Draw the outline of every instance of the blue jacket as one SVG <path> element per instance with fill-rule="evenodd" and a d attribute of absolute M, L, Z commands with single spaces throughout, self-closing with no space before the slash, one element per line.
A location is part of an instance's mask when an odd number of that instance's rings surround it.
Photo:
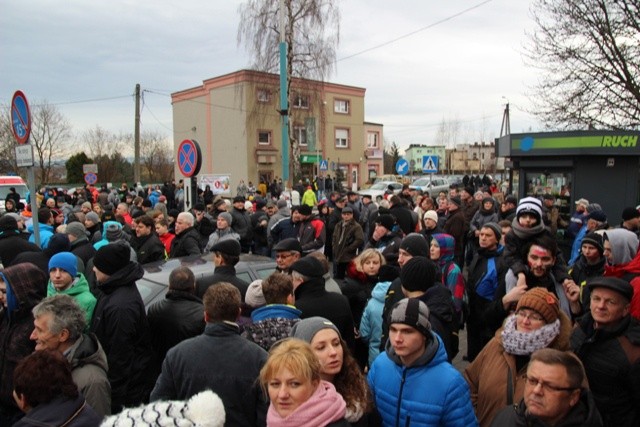
<path fill-rule="evenodd" d="M 457 370 L 447 362 L 447 355 L 442 341 L 437 334 L 432 334 L 432 338 L 428 344 L 424 354 L 410 367 L 405 367 L 388 341 L 386 352 L 381 354 L 374 362 L 368 374 L 368 380 L 375 404 L 385 427 L 400 426 L 420 427 L 443 426 L 478 426 L 471 402 L 469 388 L 466 382 Z"/>
<path fill-rule="evenodd" d="M 47 248 L 50 239 L 54 233 L 54 226 L 47 224 L 39 223 L 39 227 L 40 245 L 41 249 Z M 33 224 L 27 226 L 27 231 L 32 234 L 29 238 L 29 242 L 35 243 L 35 237 L 33 233 L 34 232 L 33 228 Z"/>
<path fill-rule="evenodd" d="M 360 336 L 369 343 L 369 359 L 368 357 L 369 367 L 380 353 L 380 344 L 382 333 L 382 321 L 385 297 L 391 284 L 390 280 L 377 283 L 372 291 L 371 297 L 367 303 L 360 324 Z"/>

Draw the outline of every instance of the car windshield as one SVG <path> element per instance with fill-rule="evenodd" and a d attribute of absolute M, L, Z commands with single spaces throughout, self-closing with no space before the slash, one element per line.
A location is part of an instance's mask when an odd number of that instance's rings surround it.
<path fill-rule="evenodd" d="M 389 184 L 390 183 L 384 182 L 380 182 L 371 186 L 370 189 L 375 190 L 386 190 Z"/>
<path fill-rule="evenodd" d="M 421 178 L 417 180 L 412 184 L 418 186 L 423 186 L 428 185 L 429 181 L 430 182 L 429 178 Z"/>

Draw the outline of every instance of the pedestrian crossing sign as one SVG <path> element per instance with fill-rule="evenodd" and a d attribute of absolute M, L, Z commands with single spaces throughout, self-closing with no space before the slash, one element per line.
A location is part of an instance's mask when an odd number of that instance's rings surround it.
<path fill-rule="evenodd" d="M 422 172 L 425 173 L 437 173 L 438 171 L 438 160 L 439 160 L 438 156 L 423 156 Z"/>
<path fill-rule="evenodd" d="M 326 159 L 322 159 L 320 163 L 319 170 L 322 171 L 327 171 L 328 169 L 328 161 Z"/>

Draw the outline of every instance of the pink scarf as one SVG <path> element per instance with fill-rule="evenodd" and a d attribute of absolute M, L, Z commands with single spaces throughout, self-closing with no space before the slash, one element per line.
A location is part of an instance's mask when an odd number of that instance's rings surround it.
<path fill-rule="evenodd" d="M 267 427 L 323 427 L 330 423 L 341 419 L 345 416 L 346 408 L 346 403 L 340 394 L 338 394 L 334 386 L 329 382 L 321 380 L 320 384 L 308 400 L 302 404 L 291 414 L 283 419 L 276 411 L 273 404 L 270 404 L 267 415 Z"/>

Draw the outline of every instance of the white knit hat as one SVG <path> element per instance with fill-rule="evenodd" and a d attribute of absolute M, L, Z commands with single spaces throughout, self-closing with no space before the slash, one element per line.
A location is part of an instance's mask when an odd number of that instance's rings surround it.
<path fill-rule="evenodd" d="M 150 427 L 154 426 L 161 427 L 167 426 L 188 427 L 223 427 L 226 416 L 224 406 L 220 398 L 213 391 L 207 390 L 193 396 L 187 401 L 159 401 L 135 408 L 125 409 L 119 414 L 107 417 L 102 423 L 101 427 Z"/>

